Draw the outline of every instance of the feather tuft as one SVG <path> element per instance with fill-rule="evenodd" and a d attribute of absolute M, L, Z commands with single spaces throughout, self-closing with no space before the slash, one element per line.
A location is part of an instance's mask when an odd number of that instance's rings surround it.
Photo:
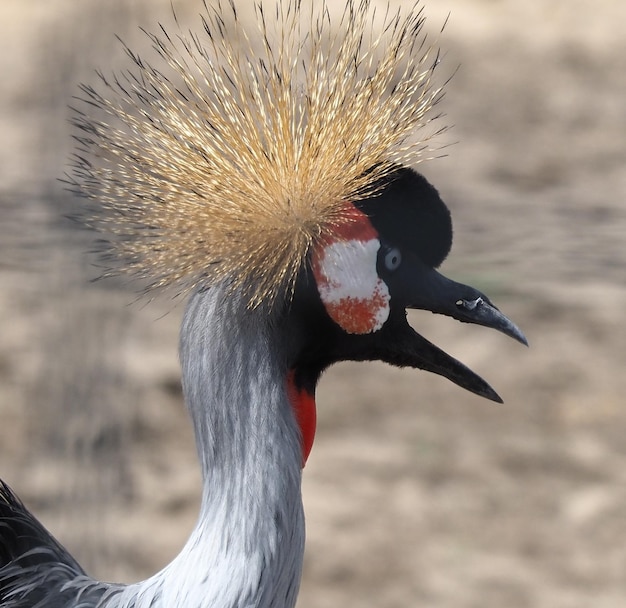
<path fill-rule="evenodd" d="M 112 250 L 132 273 L 148 279 L 150 289 L 174 284 L 184 291 L 199 284 L 226 281 L 246 293 L 250 306 L 288 296 L 311 247 L 341 222 L 345 202 L 369 197 L 396 164 L 415 164 L 433 153 L 430 142 L 437 131 L 424 136 L 422 130 L 433 118 L 429 112 L 443 93 L 432 81 L 439 57 L 437 49 L 425 43 L 423 10 L 417 5 L 377 15 L 371 0 L 347 0 L 343 13 L 334 17 L 326 1 L 281 0 L 255 3 L 255 25 L 243 23 L 235 0 L 204 7 L 201 33 L 161 30 L 147 34 L 156 57 L 150 63 L 125 46 L 131 69 L 108 77 L 100 73 L 100 90 L 83 84 L 79 107 L 74 113 L 78 146 L 71 165 L 70 189 L 94 201 L 95 209 L 86 222 L 109 236 Z"/>

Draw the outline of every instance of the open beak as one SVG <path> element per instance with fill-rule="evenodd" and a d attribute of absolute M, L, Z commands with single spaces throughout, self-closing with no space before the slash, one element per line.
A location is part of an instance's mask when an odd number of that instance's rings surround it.
<path fill-rule="evenodd" d="M 435 270 L 419 264 L 405 266 L 392 291 L 402 302 L 405 308 L 422 309 L 451 317 L 463 322 L 476 324 L 495 329 L 525 345 L 529 344 L 519 328 L 495 307 L 486 296 L 474 288 L 448 279 Z M 480 377 L 464 365 L 424 338 L 410 327 L 404 315 L 397 315 L 394 319 L 390 319 L 381 333 L 387 334 L 384 341 L 387 346 L 383 359 L 395 365 L 414 367 L 442 375 L 463 388 L 493 401 L 502 402 L 498 394 Z"/>

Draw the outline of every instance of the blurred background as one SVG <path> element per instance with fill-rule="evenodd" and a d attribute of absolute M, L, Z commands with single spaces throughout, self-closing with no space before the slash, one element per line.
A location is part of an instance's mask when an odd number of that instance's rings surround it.
<path fill-rule="evenodd" d="M 527 334 L 532 348 L 526 350 L 500 335 L 425 314 L 412 316 L 413 327 L 489 380 L 506 401 L 503 407 L 481 400 L 438 377 L 371 364 L 340 365 L 325 374 L 318 393 L 319 427 L 314 450 L 304 474 L 308 542 L 300 608 L 352 607 L 615 608 L 626 606 L 626 357 L 626 111 L 626 4 L 618 0 L 432 0 L 425 4 L 427 27 L 436 36 L 449 14 L 441 44 L 444 53 L 443 78 L 456 70 L 441 107 L 449 125 L 447 156 L 420 166 L 452 209 L 456 241 L 443 273 L 483 289 Z M 72 149 L 69 106 L 80 82 L 95 83 L 95 68 L 108 71 L 124 64 L 117 35 L 142 53 L 147 46 L 139 27 L 155 30 L 157 22 L 172 25 L 170 0 L 1 0 L 0 15 L 0 473 L 51 531 L 100 579 L 134 581 L 162 568 L 181 548 L 196 518 L 200 483 L 191 431 L 181 398 L 176 350 L 181 301 L 137 302 L 137 286 L 111 281 L 97 282 L 92 235 L 63 219 L 79 205 L 60 184 Z M 174 0 L 181 22 L 198 23 L 200 0 Z"/>

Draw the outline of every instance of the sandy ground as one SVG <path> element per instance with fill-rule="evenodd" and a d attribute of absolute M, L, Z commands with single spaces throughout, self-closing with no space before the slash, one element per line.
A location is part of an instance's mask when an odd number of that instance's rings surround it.
<path fill-rule="evenodd" d="M 626 606 L 626 332 L 622 318 L 626 305 L 626 40 L 623 34 L 626 5 L 618 0 L 433 0 L 425 7 L 434 33 L 451 13 L 442 40 L 447 70 L 456 72 L 442 106 L 450 125 L 448 157 L 421 166 L 452 208 L 456 241 L 444 272 L 484 289 L 526 332 L 532 347 L 528 351 L 496 333 L 419 313 L 411 317 L 418 330 L 487 378 L 506 400 L 504 407 L 485 402 L 434 376 L 373 364 L 339 365 L 323 378 L 318 397 L 320 423 L 315 447 L 306 469 L 304 491 L 309 532 L 300 608 L 350 607 L 619 608 Z M 129 582 L 152 573 L 175 555 L 195 521 L 199 479 L 191 433 L 180 397 L 176 345 L 181 302 L 134 303 L 133 286 L 88 282 L 97 272 L 85 254 L 91 241 L 60 218 L 75 205 L 57 182 L 70 149 L 66 106 L 80 81 L 92 79 L 93 68 L 115 66 L 121 54 L 112 33 L 141 45 L 136 27 L 167 18 L 169 1 L 2 0 L 0 11 L 0 134 L 0 474 L 95 576 Z M 183 18 L 196 13 L 196 2 L 178 3 Z"/>

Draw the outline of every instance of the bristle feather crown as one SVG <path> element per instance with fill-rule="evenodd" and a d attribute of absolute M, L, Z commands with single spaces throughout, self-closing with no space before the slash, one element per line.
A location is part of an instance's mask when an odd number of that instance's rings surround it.
<path fill-rule="evenodd" d="M 415 3 L 410 10 L 386 11 L 379 23 L 371 0 L 348 0 L 341 17 L 333 18 L 326 0 L 305 3 L 300 0 L 255 3 L 256 26 L 245 26 L 234 0 L 204 8 L 202 35 L 178 32 L 175 37 L 162 27 L 159 34 L 147 33 L 158 58 L 152 64 L 125 48 L 133 64 L 130 70 L 110 78 L 100 74 L 105 93 L 83 85 L 82 108 L 75 111 L 78 147 L 69 179 L 72 189 L 96 203 L 89 223 L 111 236 L 111 246 L 129 270 L 149 280 L 149 287 L 176 285 L 183 290 L 205 282 L 227 281 L 245 292 L 250 306 L 288 296 L 312 246 L 324 239 L 342 220 L 345 203 L 369 197 L 396 165 L 422 161 L 431 150 L 429 140 L 438 130 L 416 140 L 411 137 L 433 119 L 429 112 L 442 94 L 431 78 L 439 57 L 435 48 L 425 44 L 422 10 Z"/>

